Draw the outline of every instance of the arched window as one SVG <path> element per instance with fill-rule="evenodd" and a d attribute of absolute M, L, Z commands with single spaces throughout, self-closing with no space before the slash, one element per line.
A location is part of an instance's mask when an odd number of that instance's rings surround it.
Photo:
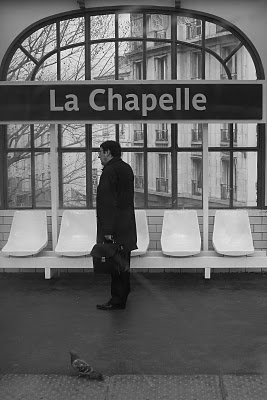
<path fill-rule="evenodd" d="M 1 65 L 1 80 L 21 81 L 116 80 L 249 80 L 264 79 L 262 64 L 254 47 L 245 35 L 228 22 L 207 14 L 180 9 L 167 9 L 156 7 L 149 9 L 141 8 L 133 13 L 125 8 L 119 9 L 83 10 L 45 19 L 25 30 L 10 46 Z M 156 123 L 152 124 L 122 123 L 107 124 L 100 122 L 92 124 L 62 124 L 58 126 L 59 160 L 59 197 L 60 207 L 94 207 L 97 183 L 102 170 L 98 157 L 99 144 L 108 139 L 120 141 L 123 151 L 123 159 L 132 166 L 135 176 L 135 205 L 139 208 L 202 208 L 202 123 Z M 264 159 L 263 124 L 247 123 L 226 124 L 218 122 L 209 124 L 209 199 L 211 208 L 254 207 L 264 208 L 264 178 L 260 167 Z M 0 182 L 2 195 L 1 208 L 31 208 L 50 207 L 50 148 L 49 126 L 44 124 L 21 125 L 11 124 L 2 128 L 5 134 L 1 136 L 4 165 L 4 179 Z"/>

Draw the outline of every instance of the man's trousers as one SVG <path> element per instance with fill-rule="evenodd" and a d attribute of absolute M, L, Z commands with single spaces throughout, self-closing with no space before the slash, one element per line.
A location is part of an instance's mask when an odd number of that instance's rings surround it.
<path fill-rule="evenodd" d="M 117 268 L 111 272 L 111 296 L 110 303 L 113 304 L 122 304 L 122 305 L 126 304 L 127 300 L 127 298 L 131 290 L 130 287 L 130 272 L 129 270 L 125 272 L 118 272 Z M 131 252 L 127 252 L 126 256 L 128 259 L 130 265 L 130 258 Z"/>

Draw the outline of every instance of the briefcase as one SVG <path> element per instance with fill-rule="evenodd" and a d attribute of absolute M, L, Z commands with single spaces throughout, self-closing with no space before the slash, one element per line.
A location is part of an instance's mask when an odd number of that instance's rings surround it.
<path fill-rule="evenodd" d="M 111 272 L 115 267 L 114 259 L 113 258 L 118 247 L 118 244 L 112 243 L 102 243 L 98 244 L 95 244 L 91 251 L 91 254 L 93 258 L 93 262 L 94 272 L 97 274 L 110 274 Z"/>
<path fill-rule="evenodd" d="M 109 274 L 113 271 L 117 271 L 118 273 L 123 272 L 129 270 L 130 266 L 126 256 L 125 255 L 125 251 L 123 245 L 118 244 L 114 243 L 104 242 L 106 243 L 99 243 L 94 246 L 91 251 L 91 254 L 93 258 L 93 262 L 94 272 L 97 274 Z"/>

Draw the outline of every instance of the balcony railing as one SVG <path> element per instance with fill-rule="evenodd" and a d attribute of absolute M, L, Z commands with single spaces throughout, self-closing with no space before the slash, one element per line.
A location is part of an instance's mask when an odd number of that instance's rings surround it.
<path fill-rule="evenodd" d="M 231 190 L 230 185 L 226 184 L 221 184 L 221 199 L 225 200 L 230 198 L 230 192 Z M 233 189 L 233 200 L 237 201 L 237 186 L 234 186 Z"/>
<path fill-rule="evenodd" d="M 202 194 L 202 187 L 199 186 L 199 182 L 196 180 L 192 180 L 192 194 L 194 195 L 201 196 Z"/>
<path fill-rule="evenodd" d="M 168 142 L 168 131 L 167 129 L 165 130 L 156 130 L 156 144 L 157 142 L 161 143 L 164 142 Z"/>
<path fill-rule="evenodd" d="M 154 33 L 154 37 L 158 39 L 166 39 L 167 35 L 166 36 L 166 31 L 164 30 L 160 30 L 162 31 L 155 31 Z M 154 46 L 161 46 L 165 43 L 161 42 L 154 42 Z"/>
<path fill-rule="evenodd" d="M 156 178 L 156 191 L 161 192 L 166 192 L 167 194 L 168 190 L 168 179 L 166 178 Z"/>
<path fill-rule="evenodd" d="M 192 137 L 192 142 L 202 142 L 203 138 L 203 130 L 201 129 L 191 129 Z"/>
<path fill-rule="evenodd" d="M 221 76 L 222 81 L 223 80 L 229 79 L 227 74 L 225 73 L 221 73 L 220 78 Z M 237 79 L 237 73 L 232 72 L 231 75 L 232 79 L 235 80 Z"/>
<path fill-rule="evenodd" d="M 142 130 L 134 130 L 134 142 L 143 142 L 144 138 L 144 131 Z"/>
<path fill-rule="evenodd" d="M 135 184 L 135 188 L 138 189 L 143 189 L 144 187 L 144 177 L 142 176 L 135 175 L 134 180 Z"/>

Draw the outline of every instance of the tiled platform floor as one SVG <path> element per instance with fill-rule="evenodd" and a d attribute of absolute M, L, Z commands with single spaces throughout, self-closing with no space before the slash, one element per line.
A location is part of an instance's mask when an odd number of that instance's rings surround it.
<path fill-rule="evenodd" d="M 199 375 L 176 376 L 158 375 L 117 375 L 110 377 L 105 377 L 104 381 L 100 382 L 75 377 L 55 375 L 29 375 L 25 374 L 17 375 L 8 374 L 6 375 L 0 375 L 0 399 L 5 400 L 101 400 L 219 400 L 263 400 L 267 399 L 267 386 L 266 377 L 257 375 L 236 376 L 230 375 L 225 376 Z"/>

